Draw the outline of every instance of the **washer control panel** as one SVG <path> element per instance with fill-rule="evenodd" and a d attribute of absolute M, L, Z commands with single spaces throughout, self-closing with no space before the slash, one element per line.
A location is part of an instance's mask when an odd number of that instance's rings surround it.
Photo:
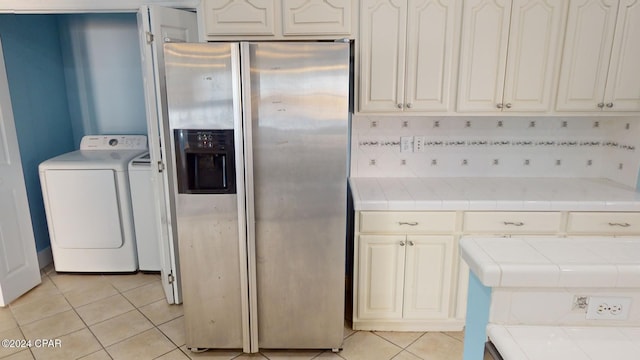
<path fill-rule="evenodd" d="M 147 149 L 147 137 L 144 135 L 89 135 L 82 138 L 80 146 L 80 150 L 143 150 Z"/>

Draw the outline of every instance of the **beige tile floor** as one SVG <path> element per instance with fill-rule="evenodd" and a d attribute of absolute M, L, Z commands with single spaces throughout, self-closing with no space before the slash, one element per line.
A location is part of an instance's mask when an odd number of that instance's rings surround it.
<path fill-rule="evenodd" d="M 181 305 L 168 305 L 165 301 L 159 275 L 152 274 L 114 275 L 88 275 L 58 274 L 51 267 L 42 271 L 42 284 L 4 308 L 0 308 L 0 339 L 59 339 L 62 346 L 50 348 L 34 347 L 21 349 L 0 347 L 0 359 L 20 360 L 25 359 L 67 360 L 72 359 L 100 360 L 105 359 L 160 359 L 164 360 L 187 359 L 281 359 L 301 360 L 312 359 L 383 360 L 391 359 L 402 360 L 458 360 L 462 358 L 462 332 L 411 332 L 407 333 L 354 331 L 345 326 L 345 339 L 342 351 L 337 354 L 327 351 L 264 351 L 259 354 L 249 355 L 234 351 L 210 351 L 203 353 L 193 353 L 186 349 L 183 328 L 183 314 Z"/>

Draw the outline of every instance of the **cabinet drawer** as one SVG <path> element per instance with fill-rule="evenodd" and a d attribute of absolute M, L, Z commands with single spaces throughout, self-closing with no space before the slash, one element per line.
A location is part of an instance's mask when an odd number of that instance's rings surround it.
<path fill-rule="evenodd" d="M 374 211 L 364 211 L 360 213 L 360 224 L 359 231 L 365 233 L 429 233 L 440 232 L 451 233 L 455 228 L 456 213 L 452 212 L 396 212 Z"/>
<path fill-rule="evenodd" d="M 573 212 L 569 214 L 567 230 L 568 233 L 593 234 L 633 234 L 640 233 L 640 213 L 622 212 L 605 212 L 601 213 L 595 212 Z"/>
<path fill-rule="evenodd" d="M 561 213 L 557 212 L 466 212 L 464 215 L 463 232 L 468 233 L 516 234 L 527 233 L 535 234 L 554 233 L 559 232 L 561 221 Z"/>

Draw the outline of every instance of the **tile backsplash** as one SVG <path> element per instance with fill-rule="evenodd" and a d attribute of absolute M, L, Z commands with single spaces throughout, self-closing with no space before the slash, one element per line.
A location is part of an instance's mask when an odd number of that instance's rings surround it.
<path fill-rule="evenodd" d="M 401 117 L 354 115 L 352 121 L 351 156 L 351 176 L 366 177 L 604 177 L 635 188 L 640 164 L 640 117 Z"/>

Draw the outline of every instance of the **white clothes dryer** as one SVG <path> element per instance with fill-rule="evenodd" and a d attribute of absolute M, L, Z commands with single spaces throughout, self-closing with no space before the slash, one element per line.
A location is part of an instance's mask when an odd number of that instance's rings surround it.
<path fill-rule="evenodd" d="M 152 169 L 150 159 L 150 154 L 147 152 L 136 157 L 130 162 L 128 167 L 132 206 L 137 249 L 139 270 L 144 271 L 161 271 L 160 250 L 160 240 L 158 234 L 159 223 L 155 213 L 152 177 Z"/>
<path fill-rule="evenodd" d="M 64 154 L 45 161 L 38 166 L 54 262 L 56 271 L 67 272 L 132 272 L 137 270 L 138 266 L 128 173 L 128 164 L 135 157 L 147 150 L 147 136 L 131 135 L 95 135 L 97 136 L 83 136 L 79 150 Z"/>

